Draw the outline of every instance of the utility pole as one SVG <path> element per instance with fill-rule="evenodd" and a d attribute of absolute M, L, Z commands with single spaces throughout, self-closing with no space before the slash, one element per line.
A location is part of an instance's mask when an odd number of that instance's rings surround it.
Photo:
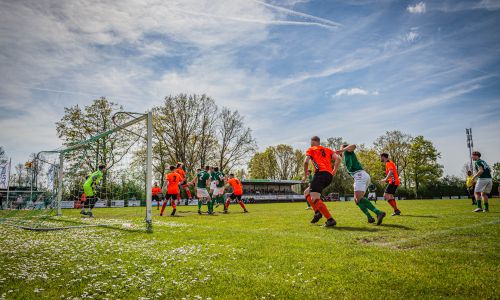
<path fill-rule="evenodd" d="M 470 163 L 469 167 L 471 171 L 473 171 L 472 156 L 471 158 L 474 145 L 473 144 L 472 132 L 471 128 L 466 128 L 467 144 L 467 145 L 469 152 L 469 157 Z"/>

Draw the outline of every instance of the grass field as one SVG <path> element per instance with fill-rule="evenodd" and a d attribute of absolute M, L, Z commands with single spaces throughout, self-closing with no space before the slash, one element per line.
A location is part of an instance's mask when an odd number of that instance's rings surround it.
<path fill-rule="evenodd" d="M 495 199 L 490 202 L 490 213 L 471 213 L 473 208 L 469 200 L 405 201 L 399 202 L 403 215 L 399 217 L 387 217 L 382 227 L 369 224 L 353 202 L 327 204 L 339 224 L 332 229 L 308 223 L 313 214 L 305 209 L 305 203 L 249 205 L 250 214 L 242 214 L 239 206 L 233 204 L 229 215 L 200 216 L 195 213 L 195 207 L 179 207 L 179 217 L 160 217 L 154 208 L 154 234 L 113 228 L 91 228 L 46 232 L 32 232 L 4 225 L 0 226 L 0 299 L 182 299 L 323 299 L 354 298 L 359 299 L 402 298 L 500 298 L 500 201 Z M 94 223 L 118 222 L 140 224 L 144 208 L 123 208 L 119 209 L 96 209 Z M 76 210 L 65 210 L 62 220 L 81 222 Z M 386 211 L 391 211 L 387 203 L 379 201 L 376 206 Z"/>

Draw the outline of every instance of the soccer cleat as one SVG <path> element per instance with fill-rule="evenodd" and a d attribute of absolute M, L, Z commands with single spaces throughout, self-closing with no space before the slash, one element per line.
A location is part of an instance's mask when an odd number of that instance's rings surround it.
<path fill-rule="evenodd" d="M 381 213 L 377 215 L 377 225 L 381 225 L 383 220 L 386 215 L 386 213 L 385 212 L 381 212 Z"/>
<path fill-rule="evenodd" d="M 481 208 L 476 208 L 476 209 L 472 211 L 474 212 L 483 212 L 483 209 Z"/>
<path fill-rule="evenodd" d="M 89 212 L 86 214 L 90 217 L 88 218 L 93 218 L 93 213 L 91 212 Z"/>
<path fill-rule="evenodd" d="M 332 227 L 336 225 L 336 221 L 332 218 L 329 219 L 325 222 L 324 227 Z"/>
<path fill-rule="evenodd" d="M 244 213 L 248 213 L 248 210 L 246 209 L 244 209 Z"/>
<path fill-rule="evenodd" d="M 174 216 L 176 212 L 176 209 L 174 209 L 171 214 L 171 216 Z"/>
<path fill-rule="evenodd" d="M 373 217 L 369 217 L 371 218 L 368 218 L 368 223 L 375 223 L 375 219 Z"/>
<path fill-rule="evenodd" d="M 226 209 L 224 209 L 223 213 L 226 214 L 228 213 L 228 210 Z"/>
<path fill-rule="evenodd" d="M 201 210 L 198 210 L 198 214 L 201 215 L 202 214 Z"/>
<path fill-rule="evenodd" d="M 316 223 L 323 217 L 321 213 L 318 211 L 316 212 L 315 213 L 313 219 L 311 221 L 312 224 Z"/>
<path fill-rule="evenodd" d="M 483 212 L 485 213 L 489 212 L 489 209 L 484 209 Z"/>
<path fill-rule="evenodd" d="M 87 212 L 83 211 L 80 211 L 80 214 L 85 215 L 87 215 Z"/>
<path fill-rule="evenodd" d="M 395 211 L 394 212 L 392 215 L 393 216 L 397 216 L 401 215 L 401 211 L 399 209 Z"/>

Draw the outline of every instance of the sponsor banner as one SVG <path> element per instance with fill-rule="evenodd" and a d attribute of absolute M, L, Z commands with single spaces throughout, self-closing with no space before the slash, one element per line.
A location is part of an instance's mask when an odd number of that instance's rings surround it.
<path fill-rule="evenodd" d="M 0 189 L 8 189 L 9 185 L 10 169 L 10 162 L 6 162 L 1 164 L 0 165 Z"/>
<path fill-rule="evenodd" d="M 128 203 L 128 207 L 136 207 L 140 206 L 140 200 L 129 200 Z"/>
<path fill-rule="evenodd" d="M 111 200 L 111 207 L 124 207 L 125 202 L 123 201 L 125 200 Z"/>
<path fill-rule="evenodd" d="M 97 201 L 95 204 L 95 208 L 104 208 L 108 207 L 107 205 L 107 201 L 101 200 Z"/>
<path fill-rule="evenodd" d="M 460 199 L 460 197 L 458 196 L 451 196 L 451 199 Z"/>
<path fill-rule="evenodd" d="M 74 205 L 74 201 L 61 201 L 61 208 L 65 209 L 69 208 L 73 208 L 75 207 Z"/>

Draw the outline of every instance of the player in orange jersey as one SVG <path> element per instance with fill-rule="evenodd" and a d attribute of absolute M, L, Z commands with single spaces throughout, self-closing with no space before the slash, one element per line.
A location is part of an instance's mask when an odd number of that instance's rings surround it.
<path fill-rule="evenodd" d="M 186 173 L 183 167 L 184 167 L 183 163 L 182 162 L 178 162 L 175 171 L 181 176 L 182 180 L 180 183 L 182 188 L 185 190 L 189 200 L 192 200 L 192 197 L 191 192 L 189 188 L 189 186 L 187 182 Z M 178 204 L 180 203 L 181 195 L 179 190 L 177 197 Z"/>
<path fill-rule="evenodd" d="M 160 216 L 162 216 L 166 205 L 168 200 L 170 200 L 171 205 L 173 209 L 171 216 L 174 216 L 176 212 L 176 199 L 179 192 L 179 185 L 182 179 L 180 175 L 175 171 L 175 167 L 174 166 L 170 166 L 170 172 L 166 175 L 166 179 L 165 183 L 167 186 L 167 191 L 164 203 L 163 202 L 162 208 L 160 214 Z"/>
<path fill-rule="evenodd" d="M 382 153 L 380 156 L 381 162 L 385 163 L 386 169 L 386 177 L 379 182 L 384 183 L 388 183 L 384 192 L 384 199 L 390 204 L 394 211 L 393 216 L 399 216 L 402 212 L 398 209 L 394 194 L 396 193 L 397 189 L 400 184 L 400 180 L 397 169 L 396 165 L 393 161 L 389 159 L 389 155 L 386 153 Z"/>
<path fill-rule="evenodd" d="M 248 211 L 243 201 L 242 202 L 243 189 L 241 181 L 232 174 L 230 174 L 229 177 L 228 183 L 232 188 L 233 192 L 230 196 L 226 201 L 224 209 L 224 213 L 228 213 L 228 208 L 230 204 L 230 200 L 237 200 L 241 207 L 244 211 L 244 213 L 248 213 Z"/>
<path fill-rule="evenodd" d="M 324 226 L 329 227 L 335 226 L 336 222 L 331 215 L 327 207 L 321 199 L 321 193 L 332 181 L 333 177 L 336 173 L 339 165 L 341 161 L 339 156 L 331 149 L 320 145 L 320 139 L 317 135 L 311 138 L 311 147 L 306 152 L 306 157 L 304 163 L 304 183 L 308 180 L 307 175 L 309 168 L 309 164 L 311 161 L 315 169 L 315 173 L 309 186 L 304 193 L 309 203 L 309 198 L 315 213 L 311 223 L 316 223 L 324 216 L 327 220 Z M 332 170 L 332 160 L 335 160 L 334 167 Z"/>

